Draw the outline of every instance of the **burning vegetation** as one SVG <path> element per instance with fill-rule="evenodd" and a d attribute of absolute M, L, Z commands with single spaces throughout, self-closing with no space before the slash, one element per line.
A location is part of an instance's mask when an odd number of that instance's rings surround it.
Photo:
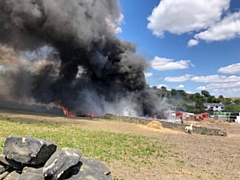
<path fill-rule="evenodd" d="M 68 117 L 76 117 L 76 113 L 68 110 L 68 108 L 63 107 L 65 106 L 59 105 L 58 104 L 58 108 L 62 109 L 62 110 L 65 116 L 66 115 Z"/>
<path fill-rule="evenodd" d="M 63 107 L 65 106 L 59 105 L 57 106 L 60 110 L 61 108 L 65 116 L 66 115 L 68 117 L 91 117 L 91 118 L 95 117 L 95 114 L 93 113 L 89 113 L 85 114 L 80 111 L 76 112 L 72 110 L 68 110 L 70 109 Z"/>
<path fill-rule="evenodd" d="M 62 108 L 66 115 L 74 118 L 80 110 L 84 114 L 93 113 L 97 115 L 101 115 L 108 113 L 137 116 L 150 116 L 159 115 L 157 98 L 152 94 L 148 92 L 143 71 L 147 66 L 146 61 L 140 56 L 136 54 L 136 48 L 134 44 L 118 39 L 115 35 L 115 31 L 121 15 L 119 6 L 117 0 L 71 0 L 67 1 L 61 0 L 22 0 L 18 1 L 14 0 L 0 0 L 0 42 L 1 46 L 0 51 L 0 83 L 4 88 L 1 87 L 0 94 L 1 98 L 27 102 L 32 101 L 46 105 L 55 104 L 55 106 Z"/>

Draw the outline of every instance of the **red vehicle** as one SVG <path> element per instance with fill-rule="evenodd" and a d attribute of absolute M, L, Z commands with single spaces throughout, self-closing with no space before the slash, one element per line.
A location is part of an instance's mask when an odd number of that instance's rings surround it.
<path fill-rule="evenodd" d="M 201 120 L 205 120 L 203 119 L 208 118 L 208 113 L 202 113 L 201 116 Z"/>
<path fill-rule="evenodd" d="M 183 125 L 183 112 L 176 112 L 176 118 L 177 116 L 180 120 L 181 118 L 181 122 Z"/>
<path fill-rule="evenodd" d="M 176 117 L 180 118 L 181 120 L 183 116 L 183 113 L 181 112 L 176 112 Z"/>
<path fill-rule="evenodd" d="M 195 116 L 195 120 L 197 121 L 201 121 L 205 119 L 206 117 L 207 119 L 209 115 L 207 114 L 209 113 L 201 113 L 203 114 L 199 114 Z"/>

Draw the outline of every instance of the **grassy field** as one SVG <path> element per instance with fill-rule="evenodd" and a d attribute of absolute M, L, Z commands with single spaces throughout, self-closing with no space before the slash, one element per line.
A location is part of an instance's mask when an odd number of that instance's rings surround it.
<path fill-rule="evenodd" d="M 20 112 L 10 112 L 0 111 L 0 152 L 2 152 L 5 138 L 10 135 L 21 136 L 28 136 L 53 141 L 58 145 L 58 148 L 67 147 L 75 148 L 81 151 L 84 156 L 100 160 L 109 167 L 115 180 L 132 180 L 136 179 L 145 180 L 145 179 L 152 180 L 171 179 L 197 180 L 201 179 L 206 180 L 220 180 L 218 179 L 226 180 L 237 179 L 240 177 L 239 166 L 240 168 L 239 158 L 240 154 L 239 150 L 240 142 L 238 138 L 218 137 L 204 136 L 195 134 L 189 135 L 182 132 L 174 131 L 167 129 L 158 130 L 149 128 L 145 125 L 99 119 L 89 120 L 91 119 L 76 119 L 43 115 L 27 114 Z"/>
<path fill-rule="evenodd" d="M 11 122 L 9 117 L 1 120 L 0 127 L 4 131 L 0 131 L 0 152 L 2 153 L 4 146 L 4 141 L 6 137 L 10 135 L 19 136 L 29 136 L 41 139 L 49 140 L 55 142 L 58 146 L 58 148 L 67 147 L 75 148 L 81 151 L 84 156 L 89 157 L 103 161 L 107 164 L 117 162 L 122 164 L 126 166 L 132 166 L 135 170 L 140 168 L 144 166 L 148 167 L 153 167 L 158 159 L 159 163 L 166 157 L 170 155 L 178 157 L 176 153 L 175 155 L 171 150 L 167 148 L 162 146 L 164 144 L 159 142 L 158 138 L 152 138 L 144 136 L 140 136 L 131 134 L 108 132 L 104 131 L 96 131 L 80 129 L 74 125 L 62 125 L 58 123 L 33 123 Z M 176 162 L 183 163 L 183 162 L 176 157 Z M 118 179 L 115 175 L 114 179 Z"/>
<path fill-rule="evenodd" d="M 78 149 L 82 152 L 84 156 L 95 158 L 107 162 L 114 160 L 121 160 L 127 163 L 130 161 L 135 163 L 146 164 L 150 163 L 149 158 L 150 156 L 156 158 L 160 157 L 164 157 L 167 151 L 160 146 L 156 139 L 151 139 L 147 137 L 128 134 L 118 133 L 99 131 L 95 131 L 85 130 L 77 128 L 73 125 L 64 125 L 52 124 L 46 123 L 30 124 L 10 122 L 7 120 L 1 120 L 0 128 L 5 130 L 0 132 L 0 142 L 1 146 L 0 150 L 2 153 L 5 137 L 10 135 L 21 136 L 29 136 L 37 138 L 49 140 L 57 143 L 59 148 L 65 147 L 69 147 Z"/>

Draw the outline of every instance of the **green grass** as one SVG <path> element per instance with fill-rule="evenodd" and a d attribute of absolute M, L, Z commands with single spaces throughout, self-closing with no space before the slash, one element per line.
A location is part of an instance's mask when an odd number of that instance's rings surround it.
<path fill-rule="evenodd" d="M 49 140 L 55 142 L 58 146 L 58 148 L 66 147 L 75 148 L 81 151 L 84 156 L 93 158 L 98 159 L 102 161 L 109 162 L 116 160 L 122 161 L 126 164 L 132 163 L 141 165 L 148 164 L 153 164 L 152 160 L 160 159 L 164 158 L 168 155 L 168 151 L 164 148 L 160 144 L 158 139 L 149 138 L 144 136 L 140 136 L 129 134 L 118 133 L 101 131 L 93 131 L 80 129 L 80 128 L 73 125 L 65 125 L 49 123 L 40 123 L 32 124 L 17 122 L 11 122 L 8 120 L 0 120 L 0 152 L 3 152 L 4 141 L 8 135 L 21 136 L 29 136 L 41 139 Z"/>
<path fill-rule="evenodd" d="M 174 160 L 179 164 L 184 165 L 186 163 L 182 160 L 176 159 Z"/>
<path fill-rule="evenodd" d="M 194 168 L 196 167 L 192 164 L 188 165 L 192 168 Z"/>
<path fill-rule="evenodd" d="M 202 130 L 201 135 L 208 135 L 208 133 L 204 131 L 203 132 Z"/>

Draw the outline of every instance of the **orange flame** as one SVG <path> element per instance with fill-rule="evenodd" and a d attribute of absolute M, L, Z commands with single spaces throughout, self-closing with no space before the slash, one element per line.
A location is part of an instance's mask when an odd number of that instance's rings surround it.
<path fill-rule="evenodd" d="M 66 115 L 68 117 L 76 117 L 76 113 L 74 112 L 69 111 L 68 108 L 63 107 L 65 106 L 59 105 L 58 104 L 58 108 L 62 109 L 65 116 Z"/>
<path fill-rule="evenodd" d="M 88 113 L 87 116 L 92 118 L 96 116 L 95 115 L 94 113 Z"/>

